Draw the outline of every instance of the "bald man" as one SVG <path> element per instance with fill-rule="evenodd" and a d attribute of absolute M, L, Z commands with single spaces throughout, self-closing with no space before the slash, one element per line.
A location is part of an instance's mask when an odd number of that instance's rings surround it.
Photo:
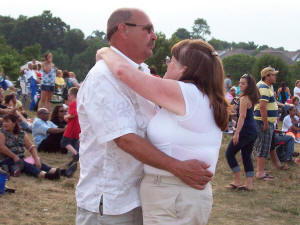
<path fill-rule="evenodd" d="M 139 188 L 143 173 L 143 163 L 168 171 L 195 188 L 202 189 L 211 178 L 212 174 L 206 170 L 207 165 L 197 161 L 179 161 L 166 155 L 156 148 L 144 138 L 149 120 L 155 115 L 155 105 L 140 96 L 116 79 L 107 67 L 103 60 L 99 60 L 89 72 L 79 90 L 77 97 L 77 107 L 81 130 L 80 143 L 80 176 L 76 191 L 77 209 L 76 225 L 101 224 L 143 225 L 141 205 L 139 198 Z M 150 70 L 143 62 L 152 55 L 152 51 L 155 45 L 156 38 L 151 20 L 143 11 L 136 9 L 125 8 L 114 11 L 108 20 L 107 27 L 107 37 L 110 42 L 111 49 L 123 57 L 135 67 L 150 74 Z"/>

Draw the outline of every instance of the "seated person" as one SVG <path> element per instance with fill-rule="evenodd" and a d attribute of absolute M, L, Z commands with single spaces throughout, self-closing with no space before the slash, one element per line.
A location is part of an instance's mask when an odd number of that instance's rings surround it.
<path fill-rule="evenodd" d="M 20 111 L 21 112 L 23 112 L 23 107 L 22 103 L 18 100 L 17 101 L 16 94 L 14 93 L 13 93 L 6 95 L 4 98 L 4 105 L 8 108 L 12 109 L 16 109 Z"/>
<path fill-rule="evenodd" d="M 64 87 L 66 84 L 64 79 L 63 76 L 62 70 L 57 70 L 56 73 L 56 79 L 55 83 L 57 92 L 61 94 L 62 94 L 62 91 Z"/>
<path fill-rule="evenodd" d="M 65 117 L 67 110 L 62 106 L 64 105 L 56 105 L 52 112 L 50 121 L 51 121 L 59 128 L 65 128 L 67 123 L 64 118 L 64 115 Z M 57 134 L 52 136 L 54 140 L 52 141 L 56 143 L 61 142 L 62 136 L 63 138 L 63 133 L 59 133 Z M 59 150 L 63 153 L 67 153 L 67 149 L 63 148 L 62 148 Z"/>
<path fill-rule="evenodd" d="M 294 140 L 292 136 L 287 135 L 283 132 L 277 130 L 273 133 L 272 140 L 270 151 L 274 151 L 276 148 L 276 153 L 277 159 L 273 160 L 272 158 L 273 164 L 274 164 L 276 168 L 283 169 L 288 169 L 288 168 L 287 164 L 283 165 L 279 162 L 285 162 L 289 164 L 294 164 L 292 157 L 294 153 Z M 279 147 L 275 148 L 279 145 Z"/>
<path fill-rule="evenodd" d="M 300 119 L 300 101 L 298 97 L 294 96 L 292 99 L 292 103 L 296 108 L 296 114 Z"/>
<path fill-rule="evenodd" d="M 53 141 L 57 139 L 54 137 L 58 134 L 62 134 L 63 133 L 65 129 L 63 128 L 58 128 L 53 122 L 49 121 L 49 113 L 48 109 L 44 108 L 40 108 L 37 113 L 37 118 L 34 120 L 33 125 L 32 131 L 35 144 L 38 146 L 38 151 L 54 152 L 59 151 L 60 147 L 60 141 Z"/>
<path fill-rule="evenodd" d="M 288 111 L 289 114 L 284 118 L 282 127 L 282 131 L 285 132 L 286 132 L 286 134 L 291 136 L 296 140 L 294 141 L 299 142 L 300 140 L 300 121 L 298 116 L 296 116 L 296 108 L 295 106 L 291 106 Z"/>
<path fill-rule="evenodd" d="M 28 137 L 20 128 L 18 122 L 18 118 L 12 114 L 8 114 L 3 117 L 3 126 L 0 132 L 0 166 L 6 165 L 12 171 L 14 176 L 18 176 L 20 172 L 24 172 L 27 174 L 37 177 L 45 178 L 50 179 L 60 179 L 60 168 L 51 168 L 45 164 L 41 163 L 40 159 L 37 153 L 36 146 L 32 144 Z M 23 160 L 24 156 L 24 147 L 29 151 L 33 158 L 34 164 L 29 163 Z"/>

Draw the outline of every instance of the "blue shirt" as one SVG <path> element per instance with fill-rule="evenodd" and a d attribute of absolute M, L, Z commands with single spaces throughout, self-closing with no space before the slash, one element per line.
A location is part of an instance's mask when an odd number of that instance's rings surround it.
<path fill-rule="evenodd" d="M 32 131 L 35 144 L 38 147 L 43 140 L 46 139 L 49 134 L 47 132 L 48 129 L 53 128 L 57 128 L 57 126 L 51 121 L 45 121 L 39 118 L 36 118 L 34 121 Z"/>

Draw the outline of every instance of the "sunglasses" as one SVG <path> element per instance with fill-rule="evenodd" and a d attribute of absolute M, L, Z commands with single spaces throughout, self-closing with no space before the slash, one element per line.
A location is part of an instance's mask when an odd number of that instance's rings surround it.
<path fill-rule="evenodd" d="M 59 110 L 59 112 L 66 112 L 66 110 Z"/>
<path fill-rule="evenodd" d="M 142 27 L 142 30 L 146 30 L 149 34 L 152 32 L 154 32 L 154 29 L 152 24 L 142 25 L 140 25 L 132 23 L 124 23 L 125 25 L 135 27 L 140 27 L 138 26 Z"/>

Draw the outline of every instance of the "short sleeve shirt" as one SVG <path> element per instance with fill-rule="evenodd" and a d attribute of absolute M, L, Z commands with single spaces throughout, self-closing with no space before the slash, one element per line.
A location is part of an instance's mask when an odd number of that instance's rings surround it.
<path fill-rule="evenodd" d="M 289 131 L 292 126 L 294 125 L 290 117 L 290 115 L 288 115 L 284 117 L 282 128 L 282 131 L 285 132 Z M 296 116 L 295 117 L 295 118 L 298 122 L 299 118 Z"/>
<path fill-rule="evenodd" d="M 68 138 L 79 139 L 80 129 L 79 120 L 78 122 L 77 106 L 76 101 L 74 101 L 69 104 L 69 111 L 68 113 L 73 116 L 76 116 L 68 120 L 66 129 L 64 133 L 64 136 Z"/>
<path fill-rule="evenodd" d="M 120 81 L 116 79 L 106 65 L 103 60 L 99 60 L 89 72 L 82 84 L 77 95 L 77 109 L 81 131 L 80 136 L 80 176 L 76 191 L 77 206 L 91 212 L 99 212 L 99 206 L 101 197 L 103 197 L 103 213 L 110 215 L 120 215 L 140 206 L 139 193 L 139 183 L 143 175 L 143 164 L 117 146 L 114 139 L 127 134 L 133 133 L 144 137 L 150 117 L 154 115 L 155 111 L 155 105 L 137 94 Z M 139 66 L 113 47 L 111 48 L 126 59 L 131 64 L 136 68 Z M 145 72 L 150 73 L 145 64 L 142 64 Z"/>
<path fill-rule="evenodd" d="M 48 132 L 47 134 L 48 129 L 53 128 L 57 128 L 57 126 L 51 121 L 45 121 L 39 118 L 36 118 L 34 121 L 32 131 L 34 141 L 36 146 L 39 146 L 42 141 L 47 138 L 48 134 Z"/>
<path fill-rule="evenodd" d="M 267 118 L 268 122 L 273 123 L 275 123 L 278 116 L 278 108 L 274 94 L 274 91 L 273 86 L 269 86 L 262 80 L 257 83 L 257 87 L 259 90 L 261 96 L 260 101 L 266 101 L 267 103 Z M 262 120 L 259 103 L 255 105 L 254 112 L 254 119 L 262 121 Z"/>

